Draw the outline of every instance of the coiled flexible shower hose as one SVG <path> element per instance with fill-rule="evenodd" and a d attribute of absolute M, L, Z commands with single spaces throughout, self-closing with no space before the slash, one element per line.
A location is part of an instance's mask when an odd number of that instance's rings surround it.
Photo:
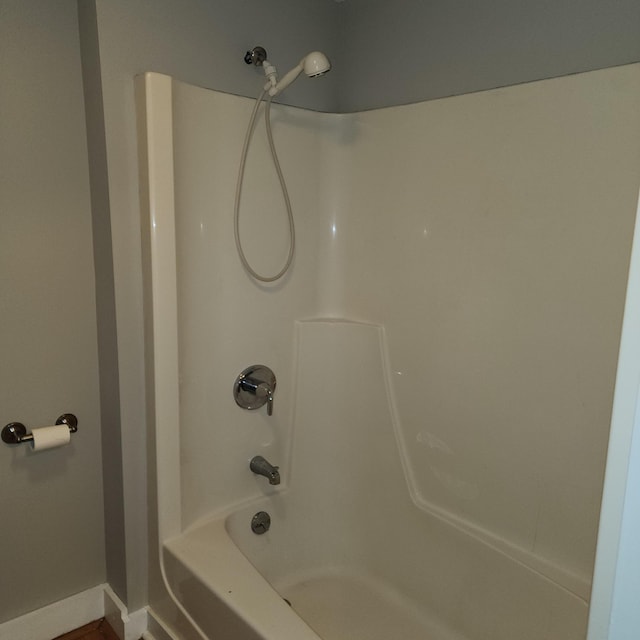
<path fill-rule="evenodd" d="M 288 255 L 285 264 L 277 274 L 272 276 L 264 276 L 255 271 L 248 262 L 243 250 L 239 232 L 240 202 L 248 149 L 260 105 L 267 90 L 263 90 L 256 100 L 249 122 L 243 146 L 235 195 L 234 212 L 234 232 L 236 248 L 243 267 L 253 278 L 261 282 L 273 282 L 281 278 L 289 269 L 293 259 L 295 248 L 295 230 L 292 209 L 287 188 L 278 158 L 273 138 L 270 115 L 271 103 L 271 97 L 266 101 L 265 112 L 265 122 L 268 142 L 274 164 L 281 188 L 286 208 L 289 224 L 290 242 Z"/>

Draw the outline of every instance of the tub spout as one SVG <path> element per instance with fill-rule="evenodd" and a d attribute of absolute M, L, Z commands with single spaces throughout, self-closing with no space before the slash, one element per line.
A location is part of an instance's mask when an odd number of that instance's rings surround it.
<path fill-rule="evenodd" d="M 258 455 L 251 459 L 249 467 L 253 473 L 266 477 L 271 485 L 280 485 L 280 475 L 278 470 L 279 468 L 270 464 L 264 457 Z"/>

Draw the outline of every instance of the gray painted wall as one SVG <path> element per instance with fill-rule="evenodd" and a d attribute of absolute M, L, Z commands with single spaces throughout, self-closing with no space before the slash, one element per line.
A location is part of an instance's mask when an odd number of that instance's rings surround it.
<path fill-rule="evenodd" d="M 342 52 L 335 72 L 339 78 L 338 111 L 348 112 L 409 103 L 515 84 L 640 61 L 640 2 L 636 0 L 493 0 L 489 2 L 437 0 L 347 0 L 339 5 Z"/>
<path fill-rule="evenodd" d="M 74 0 L 0 0 L 0 355 L 0 425 L 19 420 L 31 428 L 53 423 L 62 412 L 76 413 L 80 429 L 67 447 L 34 453 L 27 444 L 11 447 L 0 442 L 0 567 L 0 623 L 105 581 L 100 426 L 94 285 L 89 186 L 76 7 Z"/>
<path fill-rule="evenodd" d="M 339 15 L 338 6 L 330 0 L 243 0 L 142 0 L 132 3 L 125 0 L 97 0 L 103 73 L 136 74 L 151 71 L 166 73 L 189 83 L 239 95 L 256 96 L 264 83 L 264 72 L 243 62 L 244 52 L 257 44 L 266 48 L 271 62 L 276 65 L 281 75 L 298 63 L 302 56 L 317 48 L 333 56 L 339 45 L 339 31 L 336 26 Z M 282 100 L 295 105 L 323 111 L 336 111 L 338 100 L 339 76 L 330 74 L 321 80 L 301 79 L 282 95 Z"/>
<path fill-rule="evenodd" d="M 91 150 L 89 161 L 94 258 L 96 275 L 96 305 L 99 365 L 100 369 L 100 406 L 101 410 L 105 523 L 105 545 L 107 581 L 122 601 L 127 602 L 126 536 L 125 530 L 123 456 L 120 411 L 119 375 L 109 192 L 104 121 L 96 14 L 94 3 L 81 2 L 78 6 L 78 13 L 88 145 Z"/>

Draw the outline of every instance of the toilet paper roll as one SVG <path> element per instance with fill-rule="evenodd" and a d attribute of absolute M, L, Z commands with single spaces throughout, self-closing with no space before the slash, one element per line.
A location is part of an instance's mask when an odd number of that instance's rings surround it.
<path fill-rule="evenodd" d="M 71 435 L 69 428 L 66 424 L 36 428 L 32 430 L 33 439 L 32 442 L 32 447 L 34 451 L 40 451 L 63 446 L 69 443 Z"/>

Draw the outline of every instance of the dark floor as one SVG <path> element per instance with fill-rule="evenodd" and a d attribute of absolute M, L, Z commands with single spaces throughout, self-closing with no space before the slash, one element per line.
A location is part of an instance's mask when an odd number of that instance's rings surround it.
<path fill-rule="evenodd" d="M 52 640 L 120 640 L 106 620 L 102 618 L 81 627 L 73 631 L 69 632 L 57 637 Z"/>

